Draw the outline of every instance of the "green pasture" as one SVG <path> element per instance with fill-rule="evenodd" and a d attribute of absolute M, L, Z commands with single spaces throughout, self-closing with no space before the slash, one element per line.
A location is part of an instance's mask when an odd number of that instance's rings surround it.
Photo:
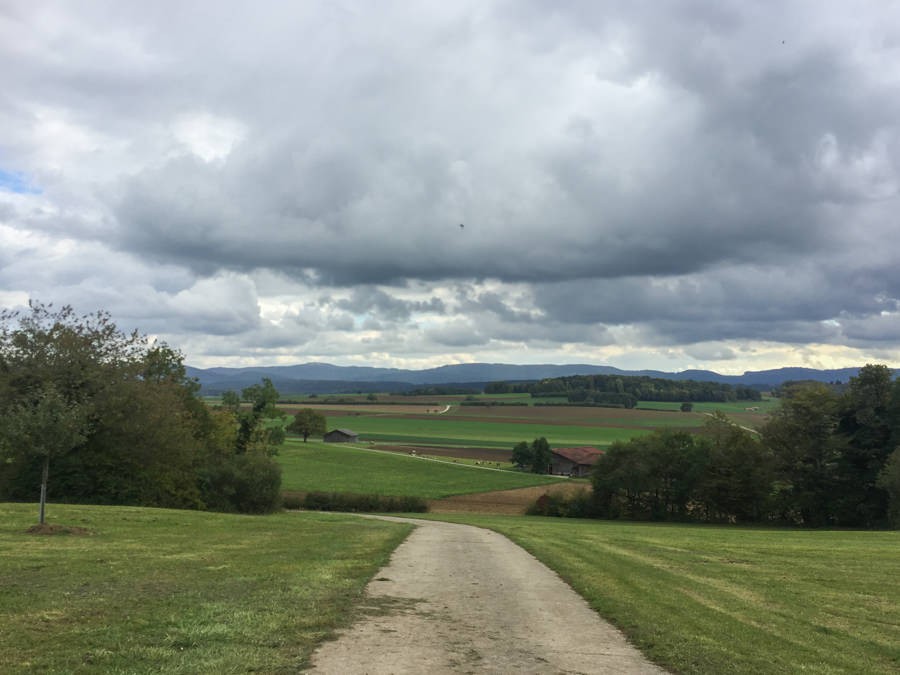
<path fill-rule="evenodd" d="M 362 440 L 406 444 L 420 444 L 498 448 L 511 448 L 520 441 L 529 441 L 541 436 L 546 437 L 552 446 L 606 446 L 617 440 L 627 440 L 642 433 L 648 433 L 648 429 L 627 429 L 612 427 L 593 427 L 564 424 L 537 424 L 508 421 L 478 421 L 466 419 L 455 420 L 452 416 L 394 417 L 387 415 L 366 415 L 362 413 L 354 416 L 328 416 L 328 428 L 348 428 L 359 434 Z"/>
<path fill-rule="evenodd" d="M 525 517 L 441 515 L 432 517 L 488 527 L 509 536 L 557 572 L 603 616 L 619 627 L 650 659 L 678 673 L 793 674 L 802 672 L 825 673 L 900 673 L 900 532 L 809 531 L 583 521 Z"/>
<path fill-rule="evenodd" d="M 325 491 L 404 496 L 416 496 L 428 499 L 435 499 L 453 495 L 483 492 L 556 483 L 564 479 L 519 472 L 491 470 L 462 463 L 443 462 L 402 454 L 362 449 L 347 445 L 311 441 L 306 443 L 291 437 L 281 449 L 276 459 L 282 467 L 282 488 L 286 491 Z"/>
<path fill-rule="evenodd" d="M 296 672 L 303 667 L 314 646 L 330 635 L 335 628 L 348 622 L 365 585 L 410 529 L 404 525 L 329 514 L 291 513 L 257 517 L 143 508 L 49 505 L 47 522 L 88 528 L 90 535 L 26 535 L 26 529 L 36 521 L 36 504 L 0 504 L 0 670 L 4 673 L 159 673 Z"/>

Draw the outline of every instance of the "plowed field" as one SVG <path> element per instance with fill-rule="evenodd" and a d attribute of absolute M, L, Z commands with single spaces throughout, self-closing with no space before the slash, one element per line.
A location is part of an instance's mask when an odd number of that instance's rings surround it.
<path fill-rule="evenodd" d="M 429 508 L 431 513 L 477 513 L 510 515 L 523 514 L 529 506 L 544 494 L 569 494 L 583 490 L 589 490 L 590 486 L 583 482 L 577 483 L 573 482 L 550 486 L 540 486 L 525 488 L 465 495 L 459 495 L 429 502 Z"/>

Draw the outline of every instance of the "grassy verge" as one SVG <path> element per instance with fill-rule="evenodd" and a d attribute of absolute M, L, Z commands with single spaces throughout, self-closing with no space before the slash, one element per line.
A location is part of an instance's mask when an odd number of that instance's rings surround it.
<path fill-rule="evenodd" d="M 441 515 L 439 519 L 487 526 L 510 537 L 559 573 L 603 616 L 617 625 L 654 661 L 680 673 L 900 673 L 900 532 L 806 531 L 618 523 L 513 517 Z"/>
<path fill-rule="evenodd" d="M 35 520 L 35 505 L 0 504 L 0 661 L 4 673 L 47 672 L 187 673 L 268 672 L 296 672 L 305 662 L 314 646 L 345 621 L 366 583 L 409 530 L 403 525 L 333 515 L 293 513 L 259 517 L 120 507 L 49 506 L 50 521 L 89 529 L 90 535 L 33 536 L 24 532 Z"/>
<path fill-rule="evenodd" d="M 501 490 L 555 483 L 563 479 L 516 472 L 488 470 L 467 465 L 433 461 L 419 457 L 360 449 L 345 445 L 289 439 L 280 450 L 277 459 L 283 470 L 282 486 L 285 491 L 310 491 L 345 492 L 386 495 L 405 495 L 433 499 L 454 495 Z"/>

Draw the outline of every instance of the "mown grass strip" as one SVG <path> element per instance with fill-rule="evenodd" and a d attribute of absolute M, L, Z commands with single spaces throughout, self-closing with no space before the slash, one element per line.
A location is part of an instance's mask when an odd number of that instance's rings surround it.
<path fill-rule="evenodd" d="M 456 495 L 556 483 L 563 479 L 518 472 L 488 470 L 468 465 L 432 461 L 428 459 L 393 453 L 372 451 L 336 444 L 288 439 L 276 458 L 282 467 L 282 488 L 287 491 L 349 492 L 358 494 L 405 495 L 433 499 Z"/>
<path fill-rule="evenodd" d="M 900 532 L 798 531 L 679 525 L 632 524 L 517 517 L 440 515 L 440 519 L 486 526 L 505 534 L 557 571 L 603 616 L 618 626 L 653 660 L 679 673 L 900 673 Z"/>
<path fill-rule="evenodd" d="M 314 646 L 347 620 L 364 587 L 410 529 L 406 526 L 345 516 L 305 513 L 257 517 L 139 508 L 49 505 L 49 522 L 89 528 L 90 536 L 25 534 L 37 514 L 35 505 L 0 504 L 0 661 L 2 673 L 57 673 L 88 672 L 159 673 L 296 672 L 306 661 Z"/>

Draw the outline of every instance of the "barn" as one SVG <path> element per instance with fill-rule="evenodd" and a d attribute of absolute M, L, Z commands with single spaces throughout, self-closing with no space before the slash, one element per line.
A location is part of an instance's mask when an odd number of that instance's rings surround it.
<path fill-rule="evenodd" d="M 554 475 L 566 475 L 576 477 L 584 477 L 590 475 L 593 466 L 604 451 L 588 446 L 583 447 L 557 448 L 551 450 L 550 473 Z"/>
<path fill-rule="evenodd" d="M 323 438 L 324 442 L 341 443 L 359 442 L 359 438 L 358 434 L 348 429 L 335 429 L 326 433 Z"/>

